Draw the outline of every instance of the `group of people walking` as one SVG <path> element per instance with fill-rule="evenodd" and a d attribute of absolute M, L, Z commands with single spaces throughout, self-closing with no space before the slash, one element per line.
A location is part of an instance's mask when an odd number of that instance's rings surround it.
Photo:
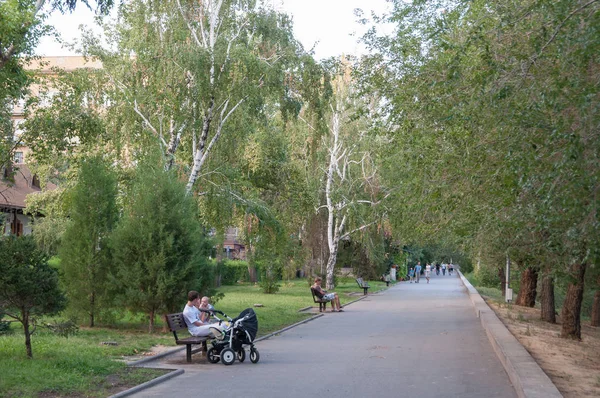
<path fill-rule="evenodd" d="M 449 264 L 443 263 L 437 263 L 433 266 L 428 262 L 425 267 L 422 267 L 420 260 L 415 267 L 410 267 L 408 274 L 410 279 L 410 283 L 420 283 L 420 276 L 424 275 L 428 284 L 430 281 L 431 273 L 435 268 L 436 275 L 440 275 L 440 271 L 445 277 L 447 271 L 450 277 L 453 273 L 454 269 L 454 265 L 450 263 Z"/>

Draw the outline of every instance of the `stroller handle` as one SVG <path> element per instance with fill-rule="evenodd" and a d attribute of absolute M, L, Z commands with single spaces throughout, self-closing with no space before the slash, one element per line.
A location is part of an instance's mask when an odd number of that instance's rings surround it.
<path fill-rule="evenodd" d="M 222 311 L 214 309 L 203 309 L 199 308 L 198 310 L 201 312 L 207 313 L 212 315 L 212 314 L 216 313 L 221 315 L 226 316 Z"/>

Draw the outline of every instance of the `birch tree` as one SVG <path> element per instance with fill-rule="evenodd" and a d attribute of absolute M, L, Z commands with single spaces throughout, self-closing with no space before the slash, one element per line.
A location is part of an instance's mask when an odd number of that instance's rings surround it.
<path fill-rule="evenodd" d="M 186 191 L 191 192 L 222 138 L 248 134 L 254 121 L 266 118 L 265 103 L 273 99 L 285 106 L 285 78 L 290 63 L 295 59 L 298 48 L 291 31 L 291 22 L 288 17 L 266 8 L 259 2 L 246 0 L 168 1 L 164 2 L 139 0 L 122 7 L 118 24 L 107 32 L 111 42 L 119 49 L 112 52 L 100 49 L 97 39 L 88 36 L 86 47 L 89 54 L 100 56 L 111 81 L 114 118 L 120 125 L 124 147 L 132 148 L 143 142 L 159 145 L 165 157 L 165 169 L 181 167 L 187 178 Z"/>
<path fill-rule="evenodd" d="M 330 103 L 331 113 L 331 121 L 329 127 L 329 134 L 325 138 L 328 157 L 324 174 L 324 203 L 320 208 L 327 210 L 327 241 L 329 252 L 326 268 L 326 284 L 328 290 L 334 288 L 334 271 L 340 241 L 349 238 L 352 234 L 366 229 L 377 222 L 380 202 L 385 198 L 382 188 L 379 183 L 377 168 L 371 154 L 364 120 L 352 118 L 352 111 L 358 110 L 359 104 L 352 96 L 352 88 L 347 69 L 345 74 L 338 77 L 338 81 L 334 83 L 336 92 L 335 101 Z M 370 209 L 365 213 L 361 207 Z"/>

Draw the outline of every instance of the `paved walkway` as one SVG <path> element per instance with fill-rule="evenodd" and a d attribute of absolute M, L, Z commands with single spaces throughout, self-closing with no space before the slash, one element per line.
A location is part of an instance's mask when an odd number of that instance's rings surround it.
<path fill-rule="evenodd" d="M 160 365 L 165 367 L 185 369 L 185 373 L 134 395 L 138 397 L 242 396 L 267 398 L 278 397 L 408 397 L 516 397 L 515 392 L 504 369 L 493 350 L 462 284 L 457 276 L 433 276 L 430 285 L 423 278 L 419 284 L 400 283 L 382 293 L 371 295 L 367 298 L 347 306 L 344 313 L 331 313 L 256 344 L 262 358 L 258 364 L 236 362 L 233 366 L 207 363 L 203 357 L 190 364 L 185 364 L 183 352 L 165 358 Z"/>

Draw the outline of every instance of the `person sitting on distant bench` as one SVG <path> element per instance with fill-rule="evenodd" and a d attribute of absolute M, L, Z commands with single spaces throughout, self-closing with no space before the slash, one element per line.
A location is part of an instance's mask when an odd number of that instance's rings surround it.
<path fill-rule="evenodd" d="M 312 287 L 314 290 L 316 296 L 321 299 L 326 300 L 331 302 L 332 306 L 332 312 L 344 312 L 341 308 L 339 297 L 337 293 L 331 292 L 333 293 L 327 293 L 327 291 L 322 289 L 321 285 L 322 281 L 322 277 L 316 277 L 314 281 L 314 285 Z M 337 306 L 337 311 L 336 309 Z"/>
<path fill-rule="evenodd" d="M 183 311 L 183 315 L 189 331 L 192 336 L 202 337 L 206 336 L 221 337 L 223 333 L 224 329 L 221 325 L 208 323 L 208 321 L 203 316 L 204 312 L 201 312 L 198 308 L 201 302 L 200 296 L 197 291 L 190 291 L 188 294 L 188 301 Z"/>

